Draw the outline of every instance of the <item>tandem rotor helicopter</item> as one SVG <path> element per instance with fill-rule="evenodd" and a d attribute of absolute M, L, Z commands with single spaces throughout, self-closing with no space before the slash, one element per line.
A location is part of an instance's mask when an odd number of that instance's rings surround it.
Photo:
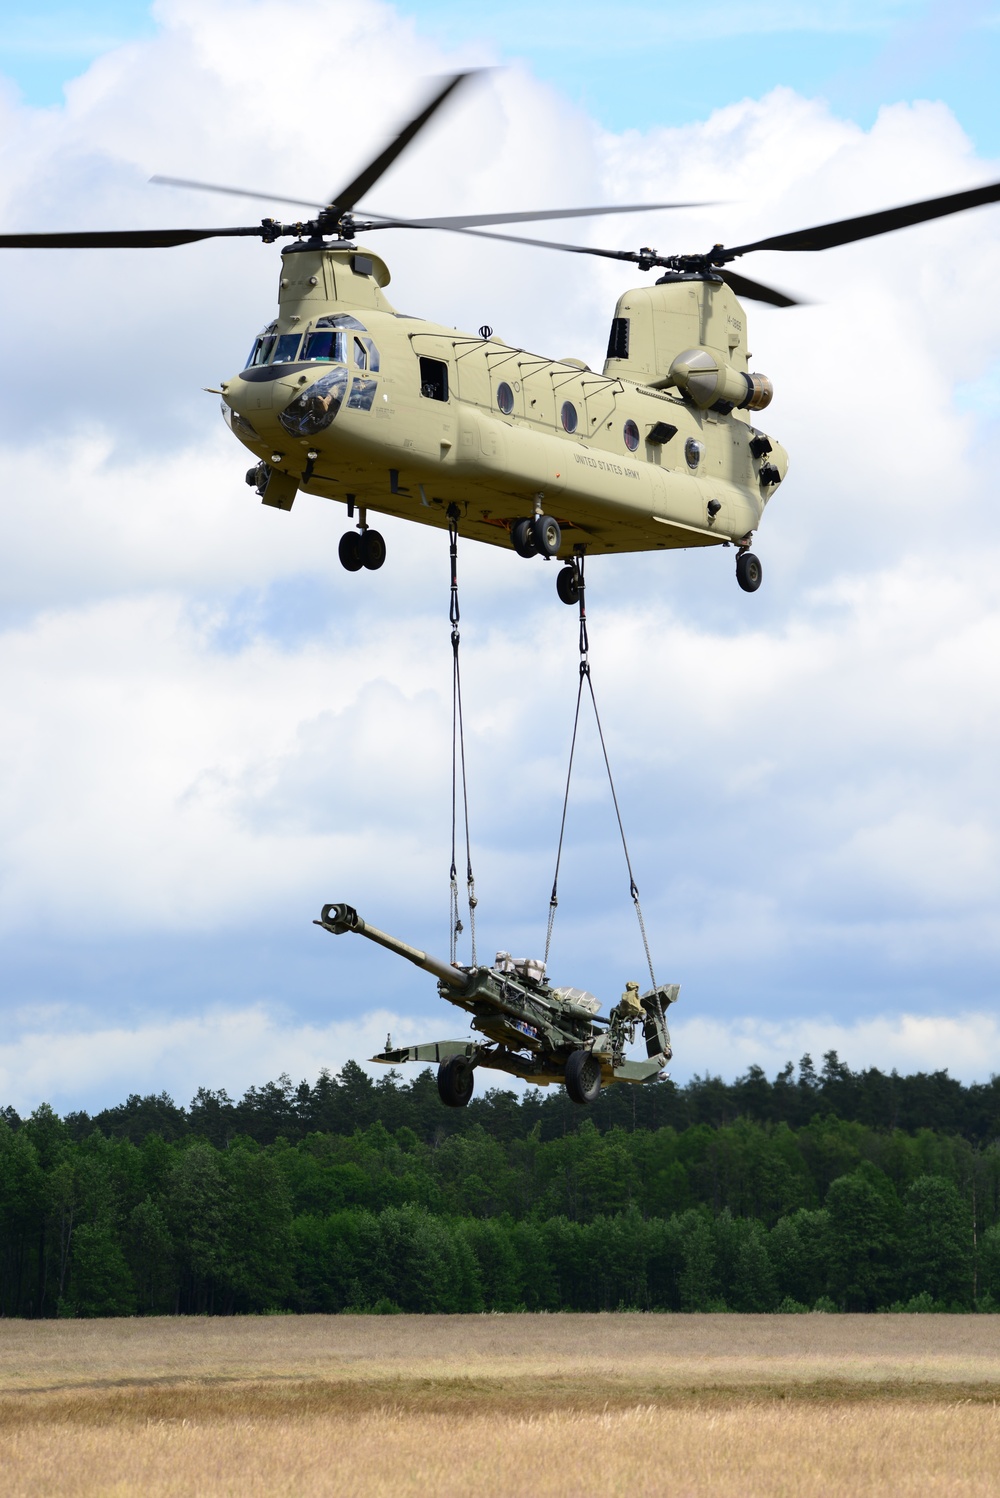
<path fill-rule="evenodd" d="M 246 477 L 266 505 L 289 511 L 299 490 L 343 503 L 357 527 L 342 536 L 338 555 L 348 571 L 381 567 L 386 545 L 367 517 L 380 513 L 445 529 L 456 510 L 465 537 L 565 562 L 556 579 L 559 596 L 568 605 L 580 601 L 583 556 L 707 546 L 736 547 L 736 580 L 749 593 L 761 585 L 762 567 L 749 548 L 766 506 L 787 472 L 787 455 L 779 443 L 751 423 L 773 397 L 770 379 L 748 369 L 747 319 L 738 297 L 788 308 L 796 299 L 735 272 L 730 263 L 757 250 L 816 252 L 1000 200 L 1000 183 L 731 247 L 716 244 L 703 254 L 661 255 L 651 248 L 623 252 L 494 232 L 496 225 L 690 206 L 686 204 L 631 205 L 411 219 L 364 213 L 357 205 L 470 73 L 452 76 L 366 168 L 308 220 L 241 227 L 2 235 L 0 248 L 164 248 L 220 237 L 259 237 L 268 245 L 290 236 L 282 252 L 278 316 L 256 337 L 244 369 L 222 384 L 223 415 L 256 461 Z M 572 359 L 555 360 L 507 345 L 485 325 L 472 335 L 395 311 L 383 293 L 391 278 L 385 261 L 356 239 L 386 229 L 443 230 L 625 261 L 665 272 L 654 284 L 624 292 L 614 310 L 605 365 L 599 373 Z M 300 200 L 160 176 L 159 183 L 287 203 Z"/>

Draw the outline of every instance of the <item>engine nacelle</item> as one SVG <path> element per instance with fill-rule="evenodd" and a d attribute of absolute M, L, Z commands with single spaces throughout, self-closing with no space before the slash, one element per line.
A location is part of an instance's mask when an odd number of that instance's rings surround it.
<path fill-rule="evenodd" d="M 669 382 L 675 385 L 702 410 L 721 404 L 733 408 L 761 410 L 769 404 L 773 395 L 773 387 L 769 377 L 756 373 L 745 373 L 732 368 L 707 348 L 692 348 L 678 355 L 670 365 Z"/>

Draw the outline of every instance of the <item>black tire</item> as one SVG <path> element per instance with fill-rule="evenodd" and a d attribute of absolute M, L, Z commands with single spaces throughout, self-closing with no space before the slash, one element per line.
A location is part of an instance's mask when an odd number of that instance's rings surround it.
<path fill-rule="evenodd" d="M 451 1107 L 463 1107 L 467 1106 L 473 1094 L 474 1084 L 474 1068 L 470 1060 L 465 1056 L 457 1055 L 441 1063 L 438 1068 L 437 1082 L 440 1098 L 445 1105 Z"/>
<path fill-rule="evenodd" d="M 537 546 L 533 532 L 533 522 L 529 519 L 522 519 L 514 522 L 511 528 L 511 539 L 513 547 L 519 556 L 529 558 L 537 554 Z"/>
<path fill-rule="evenodd" d="M 348 531 L 342 535 L 338 549 L 340 562 L 345 569 L 351 572 L 356 572 L 363 567 L 361 535 L 356 531 Z"/>
<path fill-rule="evenodd" d="M 557 595 L 563 603 L 572 606 L 578 604 L 582 593 L 578 572 L 575 566 L 569 564 L 560 569 L 556 579 Z"/>
<path fill-rule="evenodd" d="M 369 570 L 378 570 L 383 564 L 386 558 L 386 544 L 382 535 L 378 531 L 367 529 L 360 536 L 360 550 L 362 565 Z"/>
<path fill-rule="evenodd" d="M 750 552 L 744 552 L 737 557 L 736 564 L 736 573 L 737 581 L 742 590 L 752 593 L 760 587 L 762 580 L 762 567 L 758 558 Z"/>
<path fill-rule="evenodd" d="M 565 1072 L 565 1084 L 567 1093 L 572 1101 L 580 1105 L 586 1105 L 594 1101 L 598 1095 L 601 1085 L 601 1068 L 599 1060 L 595 1057 L 592 1051 L 580 1049 L 572 1052 L 566 1063 Z"/>
<path fill-rule="evenodd" d="M 535 518 L 531 523 L 532 534 L 538 554 L 546 558 L 551 558 L 557 555 L 562 543 L 562 533 L 561 528 L 557 520 L 550 516 L 543 515 Z"/>

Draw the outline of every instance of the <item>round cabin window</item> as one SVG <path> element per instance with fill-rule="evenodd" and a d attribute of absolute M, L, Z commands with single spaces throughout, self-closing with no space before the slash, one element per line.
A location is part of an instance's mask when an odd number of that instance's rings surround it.
<path fill-rule="evenodd" d="M 561 418 L 564 429 L 568 433 L 573 433 L 577 429 L 578 419 L 576 408 L 572 402 L 567 401 L 563 403 L 561 410 Z"/>
<path fill-rule="evenodd" d="M 625 422 L 623 432 L 625 444 L 630 452 L 635 452 L 639 445 L 640 436 L 637 424 L 630 419 Z"/>
<path fill-rule="evenodd" d="M 502 413 L 506 414 L 510 414 L 513 409 L 514 403 L 514 398 L 512 390 L 509 384 L 505 382 L 501 382 L 497 390 L 497 404 Z"/>
<path fill-rule="evenodd" d="M 694 438 L 690 437 L 686 441 L 684 451 L 686 460 L 689 466 L 693 469 L 697 468 L 704 451 L 704 444 Z"/>

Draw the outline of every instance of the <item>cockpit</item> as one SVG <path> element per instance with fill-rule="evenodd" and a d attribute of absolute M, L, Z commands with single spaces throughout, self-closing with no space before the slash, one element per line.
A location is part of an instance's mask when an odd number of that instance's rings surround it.
<path fill-rule="evenodd" d="M 358 370 L 377 373 L 380 367 L 378 350 L 361 322 L 349 314 L 336 314 L 318 318 L 313 327 L 305 332 L 278 334 L 276 320 L 267 325 L 255 339 L 246 367 L 306 361 L 327 364 L 353 365 Z"/>

